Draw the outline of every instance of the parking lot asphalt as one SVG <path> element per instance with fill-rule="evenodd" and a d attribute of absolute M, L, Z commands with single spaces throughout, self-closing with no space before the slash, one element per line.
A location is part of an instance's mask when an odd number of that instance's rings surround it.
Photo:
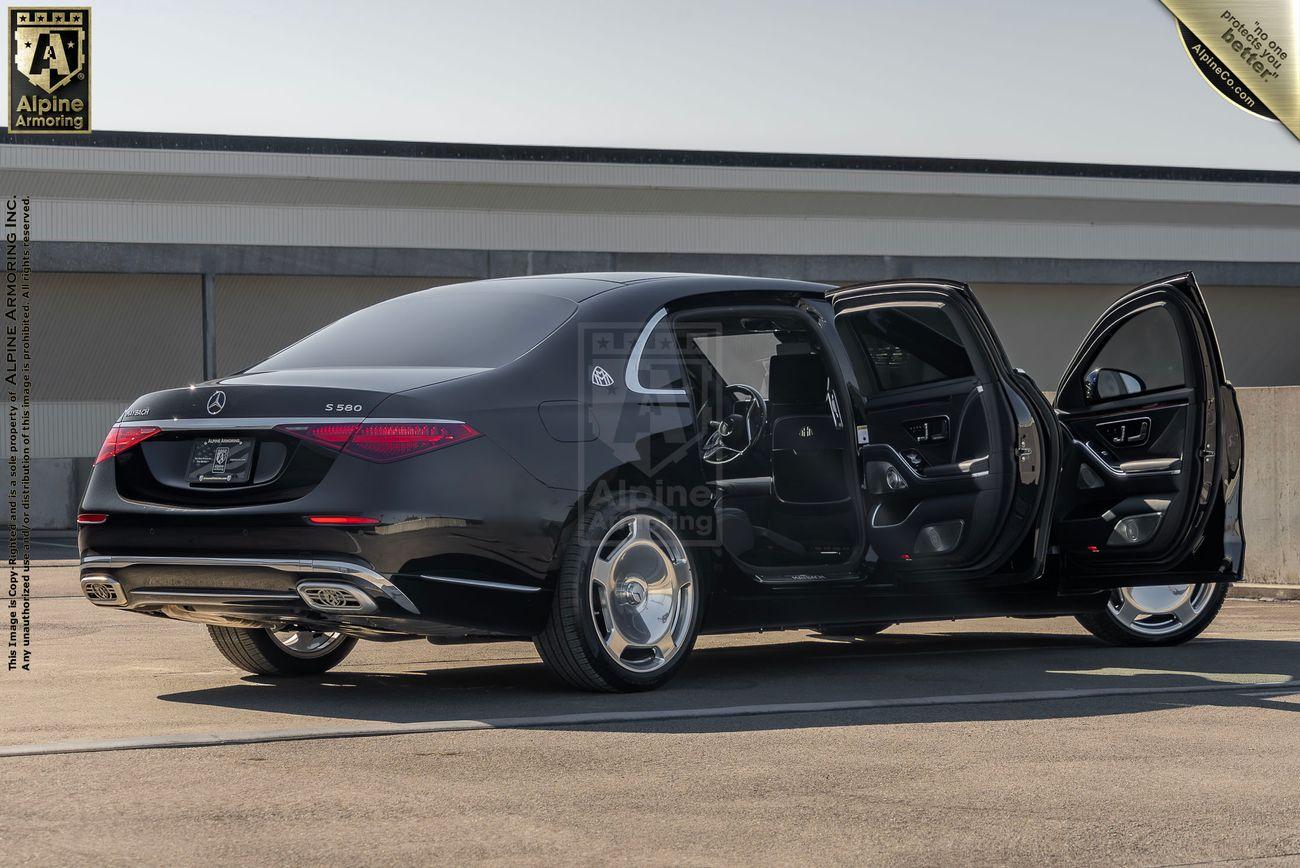
<path fill-rule="evenodd" d="M 36 569 L 32 672 L 0 674 L 0 770 L 6 783 L 0 831 L 0 861 L 10 864 L 267 862 L 386 864 L 440 861 L 666 863 L 1042 863 L 1169 865 L 1234 860 L 1300 862 L 1300 604 L 1231 600 L 1204 637 L 1171 649 L 1116 649 L 1097 644 L 1070 619 L 976 621 L 896 626 L 869 640 L 837 641 L 796 631 L 704 638 L 679 678 L 655 693 L 610 696 L 573 693 L 548 678 L 530 644 L 514 643 L 437 647 L 422 642 L 362 643 L 338 671 L 307 680 L 249 677 L 224 664 L 201 627 L 94 608 L 77 595 L 75 566 L 51 562 Z"/>

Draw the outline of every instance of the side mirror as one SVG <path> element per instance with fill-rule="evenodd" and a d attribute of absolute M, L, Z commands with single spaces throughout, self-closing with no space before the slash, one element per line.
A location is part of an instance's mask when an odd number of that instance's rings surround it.
<path fill-rule="evenodd" d="M 1144 392 L 1146 388 L 1144 381 L 1138 376 L 1127 371 L 1105 368 L 1091 370 L 1086 376 L 1084 382 L 1084 395 L 1089 404 Z"/>

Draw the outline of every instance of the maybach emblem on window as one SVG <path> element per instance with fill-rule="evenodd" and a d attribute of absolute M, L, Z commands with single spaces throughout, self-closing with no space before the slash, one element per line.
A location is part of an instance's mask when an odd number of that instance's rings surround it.
<path fill-rule="evenodd" d="M 614 384 L 614 378 L 602 367 L 598 365 L 593 368 L 591 375 L 591 381 L 593 385 L 600 387 L 612 387 Z"/>

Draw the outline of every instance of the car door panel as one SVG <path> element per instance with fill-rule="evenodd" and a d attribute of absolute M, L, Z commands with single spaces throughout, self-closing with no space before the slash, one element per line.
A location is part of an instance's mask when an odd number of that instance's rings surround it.
<path fill-rule="evenodd" d="M 839 328 L 863 382 L 870 390 L 859 409 L 859 456 L 866 509 L 869 566 L 901 581 L 1022 580 L 1039 576 L 1046 551 L 1046 509 L 1056 477 L 1041 472 L 1045 456 L 1055 456 L 1055 431 L 1046 402 L 1027 377 L 1012 370 L 983 312 L 965 286 L 941 281 L 896 281 L 829 292 Z M 936 379 L 899 386 L 899 374 L 878 369 L 913 351 L 924 357 L 926 344 L 936 341 L 942 346 L 925 364 L 908 368 L 915 379 Z M 915 314 L 940 307 L 952 321 L 950 331 L 930 313 Z M 962 377 L 958 346 L 971 361 Z M 928 342 L 920 326 L 926 321 L 936 333 Z M 881 309 L 888 312 L 870 321 L 860 319 Z"/>
<path fill-rule="evenodd" d="M 1054 527 L 1065 585 L 1087 589 L 1164 583 L 1199 568 L 1218 574 L 1223 567 L 1224 540 L 1208 525 L 1225 497 L 1224 485 L 1236 476 L 1219 444 L 1231 444 L 1239 464 L 1240 433 L 1235 394 L 1224 377 L 1213 326 L 1193 277 L 1188 273 L 1138 288 L 1114 304 L 1098 321 L 1067 370 L 1056 395 L 1055 411 L 1067 435 Z M 1128 356 L 1135 370 L 1113 368 L 1106 359 Z M 1226 400 L 1233 406 L 1222 418 L 1218 408 Z M 1097 385 L 1107 380 L 1114 391 L 1107 393 Z"/>

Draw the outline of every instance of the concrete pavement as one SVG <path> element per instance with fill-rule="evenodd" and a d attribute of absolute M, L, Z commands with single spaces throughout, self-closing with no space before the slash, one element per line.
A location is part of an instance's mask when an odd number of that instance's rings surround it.
<path fill-rule="evenodd" d="M 97 857 L 106 864 L 293 861 L 374 864 L 438 861 L 680 863 L 786 862 L 1075 863 L 1176 864 L 1216 860 L 1300 860 L 1300 725 L 1300 605 L 1231 600 L 1202 640 L 1174 649 L 1111 649 L 1094 643 L 1069 619 L 897 626 L 868 641 L 842 642 L 789 633 L 704 638 L 685 671 L 665 690 L 627 697 L 570 693 L 549 680 L 529 644 L 438 647 L 426 643 L 362 644 L 341 669 L 320 678 L 291 681 L 246 677 L 225 665 L 200 627 L 96 609 L 75 597 L 75 569 L 53 565 L 38 569 L 34 673 L 0 675 L 0 747 L 29 751 L 69 742 L 135 739 L 152 746 L 189 738 L 209 746 L 0 757 L 6 787 L 0 861 L 55 865 Z M 464 722 L 501 728 L 455 731 Z"/>

